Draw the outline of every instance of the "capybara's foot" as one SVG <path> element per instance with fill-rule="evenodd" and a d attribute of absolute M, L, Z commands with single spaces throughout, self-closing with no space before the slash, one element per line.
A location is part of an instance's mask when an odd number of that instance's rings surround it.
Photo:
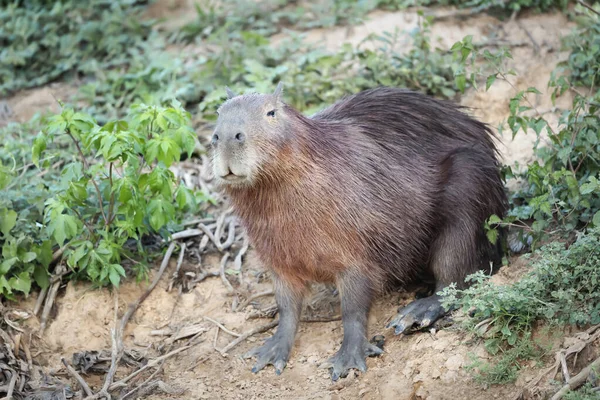
<path fill-rule="evenodd" d="M 280 375 L 283 371 L 287 363 L 289 357 L 291 346 L 288 340 L 276 334 L 266 340 L 264 344 L 251 350 L 243 356 L 245 358 L 256 357 L 257 361 L 252 369 L 252 373 L 256 373 L 268 365 L 274 365 L 276 374 Z"/>
<path fill-rule="evenodd" d="M 425 328 L 431 325 L 440 318 L 447 314 L 440 302 L 440 297 L 437 295 L 427 297 L 415 300 L 406 306 L 398 308 L 398 314 L 388 323 L 387 328 L 394 327 L 396 335 Z"/>
<path fill-rule="evenodd" d="M 366 372 L 367 368 L 365 358 L 371 356 L 377 356 L 383 353 L 382 349 L 364 340 L 362 346 L 358 345 L 352 345 L 342 346 L 336 354 L 328 360 L 320 365 L 319 368 L 329 368 L 331 373 L 331 380 L 336 381 L 341 377 L 346 377 L 352 368 L 356 369 L 362 372 Z"/>

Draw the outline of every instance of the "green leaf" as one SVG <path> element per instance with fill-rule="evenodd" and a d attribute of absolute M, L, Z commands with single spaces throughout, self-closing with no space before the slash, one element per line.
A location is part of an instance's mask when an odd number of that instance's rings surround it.
<path fill-rule="evenodd" d="M 37 254 L 34 252 L 26 252 L 22 258 L 21 259 L 22 262 L 25 263 L 29 263 L 37 258 Z"/>
<path fill-rule="evenodd" d="M 486 90 L 487 92 L 497 78 L 497 74 L 493 74 L 495 75 L 489 75 L 486 81 Z"/>
<path fill-rule="evenodd" d="M 594 215 L 592 221 L 594 226 L 596 227 L 600 227 L 600 211 L 597 211 Z"/>
<path fill-rule="evenodd" d="M 39 168 L 39 158 L 41 153 L 46 149 L 47 143 L 47 137 L 44 133 L 40 133 L 35 139 L 33 143 L 32 152 L 32 161 L 35 166 Z"/>
<path fill-rule="evenodd" d="M 13 228 L 16 224 L 18 213 L 13 210 L 9 210 L 3 209 L 5 210 L 0 210 L 0 232 L 6 237 Z"/>
<path fill-rule="evenodd" d="M 455 77 L 455 80 L 457 87 L 461 93 L 465 93 L 464 92 L 466 85 L 466 78 L 464 74 L 460 74 Z"/>
<path fill-rule="evenodd" d="M 498 231 L 495 229 L 489 229 L 486 233 L 486 235 L 491 244 L 496 244 L 498 237 Z"/>
<path fill-rule="evenodd" d="M 18 257 L 13 257 L 9 259 L 5 259 L 1 264 L 0 262 L 0 275 L 6 275 L 10 270 L 13 265 L 18 261 Z"/>
<path fill-rule="evenodd" d="M 18 275 L 9 279 L 8 283 L 12 289 L 25 293 L 26 295 L 29 294 L 31 287 L 31 280 L 30 276 L 28 272 L 23 272 Z"/>
<path fill-rule="evenodd" d="M 77 219 L 71 215 L 65 214 L 59 214 L 53 217 L 48 225 L 48 229 L 49 233 L 53 236 L 59 245 L 59 246 L 63 246 L 64 242 L 68 239 L 72 238 L 77 234 L 78 230 L 78 226 Z"/>
<path fill-rule="evenodd" d="M 46 269 L 41 265 L 37 264 L 34 269 L 33 276 L 36 283 L 39 287 L 43 289 L 48 287 L 50 283 L 49 276 L 49 275 Z"/>

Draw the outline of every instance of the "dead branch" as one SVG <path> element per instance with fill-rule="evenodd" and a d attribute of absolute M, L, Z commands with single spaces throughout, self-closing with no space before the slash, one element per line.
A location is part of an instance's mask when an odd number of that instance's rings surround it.
<path fill-rule="evenodd" d="M 68 372 L 79 384 L 87 396 L 91 396 L 94 394 L 93 393 L 90 388 L 85 381 L 81 376 L 73 367 L 68 364 L 66 360 L 62 357 L 61 356 L 61 361 L 66 368 Z"/>
<path fill-rule="evenodd" d="M 112 384 L 108 389 L 112 391 L 120 387 L 124 387 L 127 382 L 133 378 L 146 370 L 155 366 L 161 362 L 194 346 L 192 345 L 187 345 L 181 347 L 150 361 L 145 365 L 139 369 L 135 371 L 126 377 Z"/>
<path fill-rule="evenodd" d="M 572 337 L 578 340 L 567 348 L 560 349 L 555 355 L 555 363 L 540 374 L 515 396 L 514 400 L 522 399 L 525 392 L 530 391 L 546 376 L 552 372 L 551 376 L 554 377 L 562 365 L 562 371 L 567 385 L 570 385 L 574 381 L 576 377 L 570 379 L 566 361 L 570 355 L 577 356 L 585 347 L 599 338 L 600 338 L 600 324 L 591 327 L 584 332 L 580 332 Z M 565 361 L 563 362 L 563 357 Z"/>
<path fill-rule="evenodd" d="M 579 5 L 580 4 L 595 14 L 600 16 L 600 12 L 597 11 L 592 7 L 583 1 L 582 0 L 578 0 Z"/>
<path fill-rule="evenodd" d="M 59 288 L 61 283 L 60 279 L 52 283 L 45 300 L 45 303 L 40 322 L 40 333 L 44 332 L 46 326 L 47 320 L 53 305 Z M 66 269 L 62 263 L 58 263 L 60 264 L 56 267 L 55 275 L 61 275 Z"/>
<path fill-rule="evenodd" d="M 232 218 L 229 222 L 228 231 L 228 236 L 225 242 L 221 244 L 221 251 L 228 249 L 229 249 L 234 242 L 235 238 L 235 230 L 236 224 L 235 219 Z"/>
<path fill-rule="evenodd" d="M 166 359 L 164 359 L 161 363 L 150 376 L 150 377 L 143 382 L 139 385 L 134 388 L 130 391 L 125 394 L 121 399 L 122 400 L 128 397 L 150 383 L 156 376 L 161 370 L 164 365 L 166 361 Z"/>
<path fill-rule="evenodd" d="M 219 328 L 229 334 L 236 337 L 240 337 L 242 335 L 238 333 L 230 330 L 224 327 L 222 324 L 215 320 L 209 317 L 204 316 L 203 319 L 207 320 L 211 322 L 217 326 Z"/>
<path fill-rule="evenodd" d="M 261 292 L 257 293 L 249 297 L 243 302 L 239 304 L 235 311 L 238 310 L 242 310 L 251 302 L 256 299 L 265 296 L 273 295 L 274 291 L 271 289 Z"/>
<path fill-rule="evenodd" d="M 559 400 L 563 398 L 565 394 L 572 390 L 576 389 L 583 385 L 592 371 L 597 368 L 600 368 L 600 356 L 596 360 L 586 367 L 578 374 L 575 376 L 554 395 L 550 400 Z"/>
<path fill-rule="evenodd" d="M 253 329 L 243 334 L 231 342 L 226 346 L 220 350 L 221 355 L 225 357 L 230 350 L 236 346 L 250 337 L 257 334 L 265 332 L 277 326 L 280 321 L 277 320 Z"/>
<path fill-rule="evenodd" d="M 239 275 L 239 282 L 242 287 L 243 284 L 243 278 L 242 263 L 242 259 L 248 250 L 249 246 L 248 240 L 244 239 L 243 245 L 242 247 L 237 254 L 234 261 L 234 264 Z"/>
<path fill-rule="evenodd" d="M 235 291 L 233 287 L 229 281 L 228 280 L 225 274 L 225 267 L 230 256 L 230 252 L 227 252 L 222 258 L 220 265 L 220 273 L 221 279 L 223 283 L 230 293 L 232 293 Z"/>
<path fill-rule="evenodd" d="M 48 289 L 47 286 L 46 288 L 42 288 L 40 291 L 34 307 L 33 314 L 37 316 L 41 308 L 47 293 Z"/>
<path fill-rule="evenodd" d="M 184 243 L 181 243 L 181 247 L 180 252 L 177 263 L 176 269 L 172 276 L 172 279 L 170 283 L 167 291 L 170 292 L 176 279 L 178 278 L 180 269 L 182 264 L 185 253 L 186 247 L 185 241 Z"/>

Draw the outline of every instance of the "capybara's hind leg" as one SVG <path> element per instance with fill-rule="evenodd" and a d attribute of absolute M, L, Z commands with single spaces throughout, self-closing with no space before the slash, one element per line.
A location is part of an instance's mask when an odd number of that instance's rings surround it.
<path fill-rule="evenodd" d="M 279 324 L 276 332 L 272 337 L 268 338 L 262 346 L 254 348 L 243 356 L 247 358 L 256 356 L 257 361 L 252 370 L 255 374 L 269 364 L 274 366 L 276 374 L 280 375 L 286 366 L 294 341 L 302 309 L 303 295 L 305 290 L 298 290 L 298 288 L 292 288 L 276 276 L 274 278 L 275 297 L 279 312 Z"/>
<path fill-rule="evenodd" d="M 369 280 L 362 271 L 354 269 L 348 269 L 338 277 L 338 287 L 341 297 L 342 318 L 343 326 L 343 339 L 341 347 L 335 355 L 319 367 L 324 368 L 330 368 L 332 381 L 336 381 L 341 377 L 345 377 L 352 368 L 365 372 L 367 368 L 365 360 L 367 356 L 377 356 L 383 352 L 380 348 L 370 343 L 367 339 L 367 322 L 372 296 L 372 290 Z"/>
<path fill-rule="evenodd" d="M 465 278 L 479 269 L 488 268 L 491 260 L 497 267 L 501 260 L 501 247 L 499 243 L 491 244 L 486 237 L 484 230 L 484 221 L 493 214 L 501 216 L 505 208 L 503 189 L 499 174 L 490 155 L 480 150 L 470 148 L 456 150 L 444 160 L 441 166 L 443 174 L 447 179 L 443 183 L 444 192 L 441 201 L 441 207 L 445 212 L 440 221 L 440 229 L 430 249 L 429 258 L 429 266 L 435 278 L 436 284 L 436 293 L 453 282 L 460 288 L 466 287 Z M 400 309 L 398 314 L 387 326 L 394 327 L 397 334 L 427 327 L 446 314 L 438 295 L 419 299 Z"/>

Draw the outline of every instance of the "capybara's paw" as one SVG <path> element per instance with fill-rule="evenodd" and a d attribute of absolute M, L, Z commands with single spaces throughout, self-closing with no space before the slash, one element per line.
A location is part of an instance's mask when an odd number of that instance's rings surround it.
<path fill-rule="evenodd" d="M 415 300 L 406 306 L 398 308 L 398 314 L 388 323 L 387 328 L 394 327 L 396 335 L 403 333 L 408 333 L 431 326 L 433 323 L 446 314 L 446 313 L 439 300 L 438 296 L 434 295 L 429 297 Z"/>
<path fill-rule="evenodd" d="M 336 381 L 340 378 L 346 377 L 351 369 L 356 369 L 362 372 L 366 372 L 367 368 L 365 360 L 367 356 L 377 356 L 383 353 L 382 349 L 370 343 L 365 340 L 363 346 L 353 346 L 355 345 L 344 346 L 332 357 L 328 360 L 320 365 L 319 368 L 329 368 L 331 373 L 331 380 Z"/>
<path fill-rule="evenodd" d="M 266 340 L 264 344 L 251 350 L 243 356 L 245 358 L 256 357 L 257 361 L 252 369 L 252 373 L 256 373 L 268 365 L 274 365 L 276 374 L 279 375 L 283 372 L 288 360 L 291 346 L 289 345 L 288 341 L 275 335 Z"/>

